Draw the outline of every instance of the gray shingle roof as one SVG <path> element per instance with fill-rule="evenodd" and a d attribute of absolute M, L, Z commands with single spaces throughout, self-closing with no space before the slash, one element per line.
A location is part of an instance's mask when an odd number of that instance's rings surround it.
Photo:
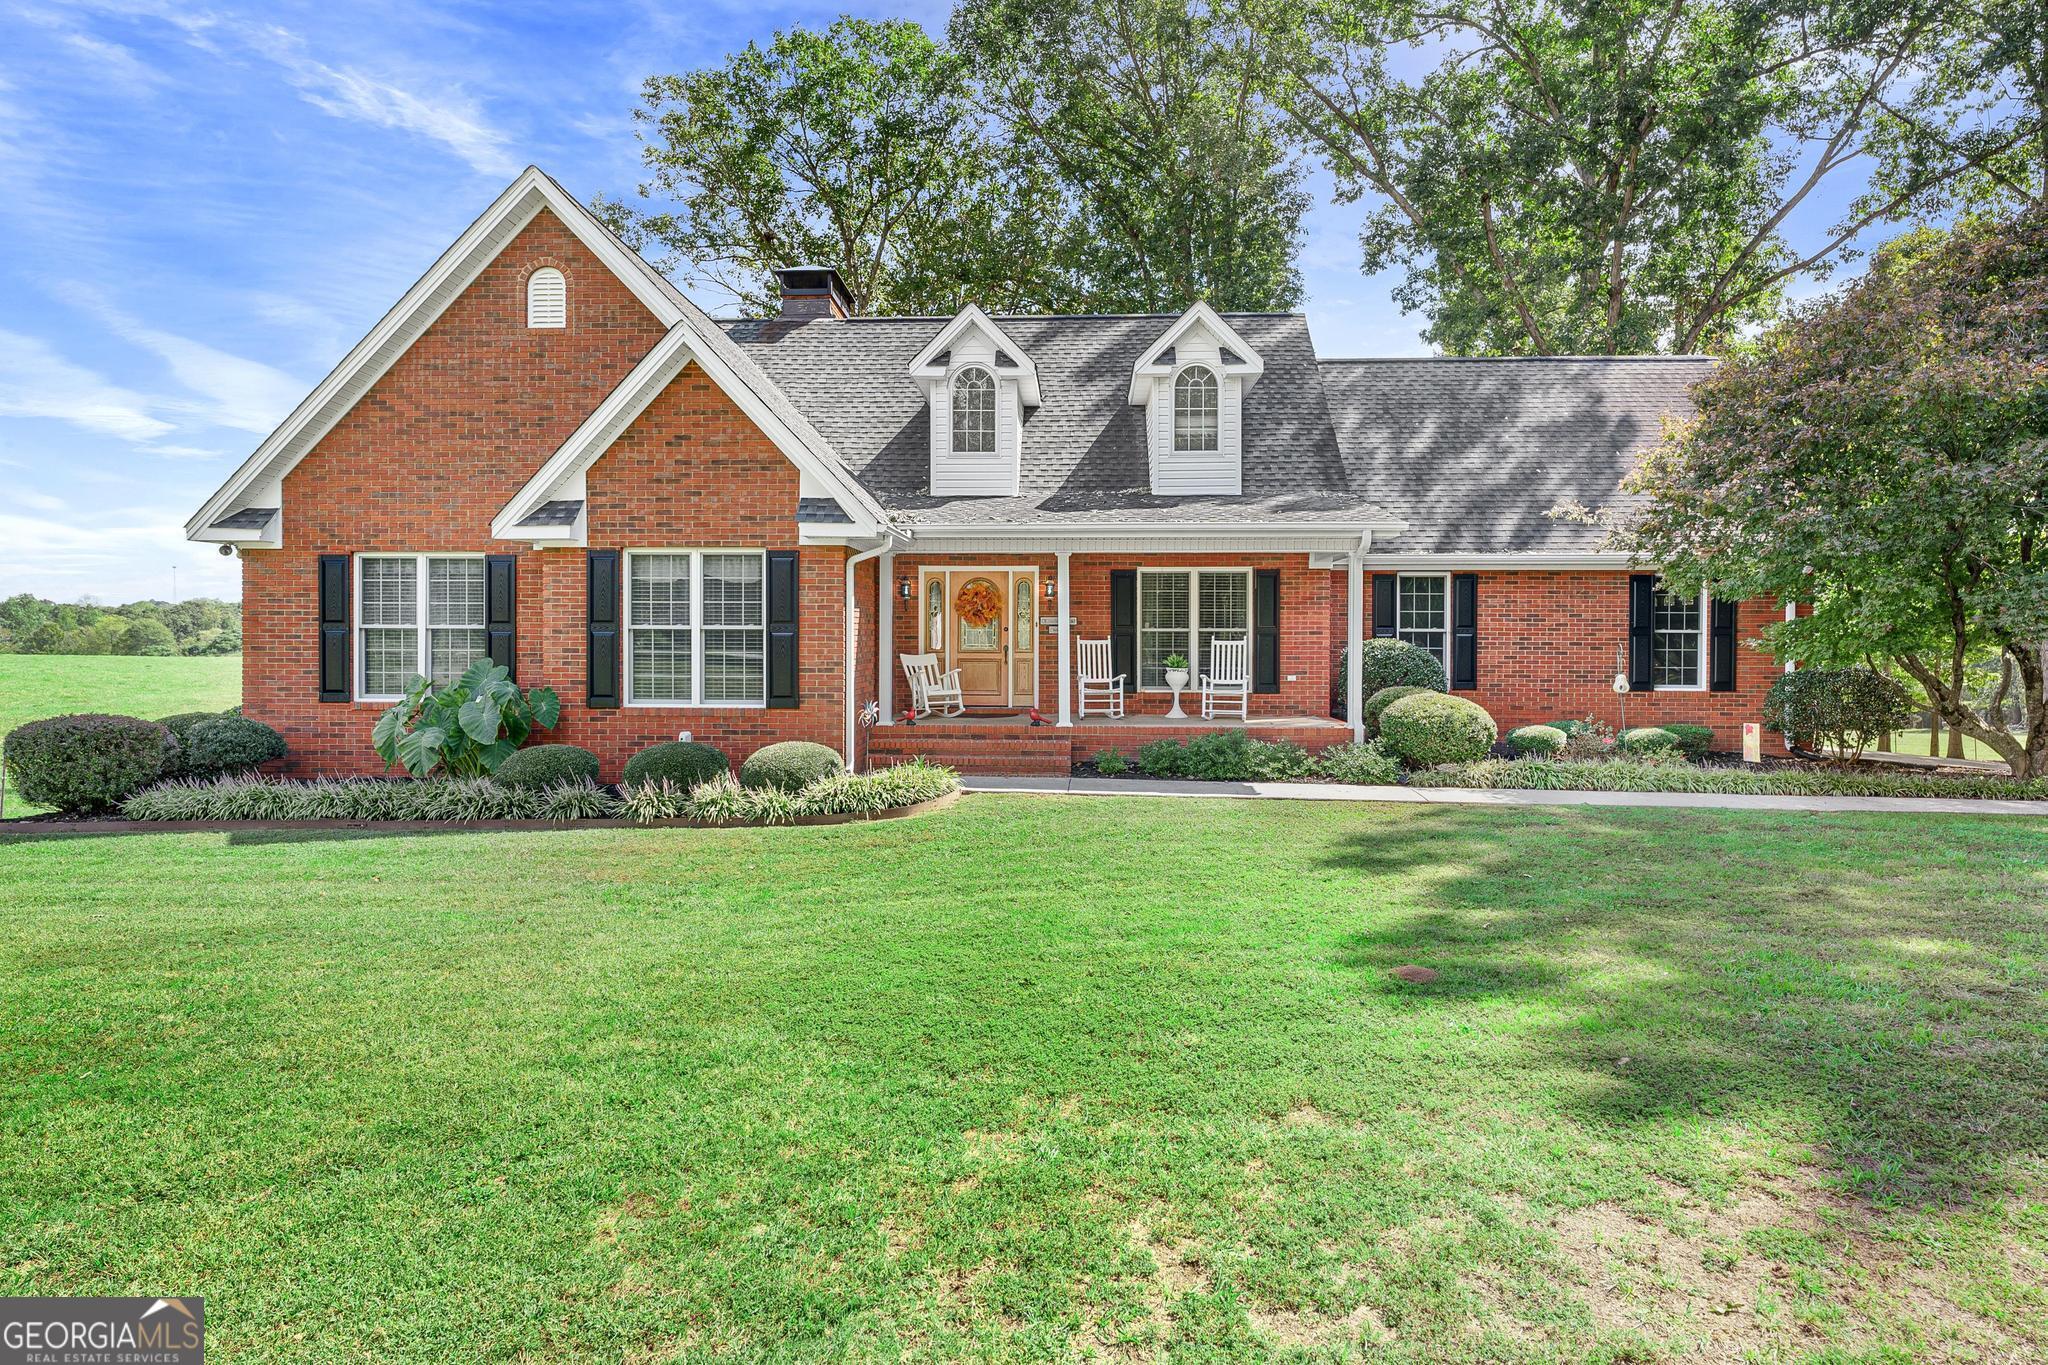
<path fill-rule="evenodd" d="M 1005 316 L 995 321 L 1037 367 L 1044 404 L 1025 413 L 1019 497 L 934 498 L 929 492 L 929 420 L 925 393 L 909 374 L 911 363 L 949 318 L 751 319 L 725 322 L 727 333 L 807 417 L 872 494 L 903 521 L 919 524 L 1130 523 L 1229 521 L 1367 522 L 1386 519 L 1380 506 L 1347 478 L 1325 406 L 1306 320 L 1297 315 L 1233 314 L 1226 319 L 1263 358 L 1266 372 L 1244 401 L 1244 496 L 1161 498 L 1150 493 L 1143 409 L 1127 402 L 1131 372 L 1141 354 L 1178 319 L 1174 316 Z"/>
<path fill-rule="evenodd" d="M 259 530 L 266 527 L 280 509 L 272 507 L 245 507 L 211 523 L 211 529 L 230 529 Z"/>
<path fill-rule="evenodd" d="M 1352 489 L 1378 500 L 1411 525 L 1399 537 L 1375 536 L 1375 553 L 1587 553 L 1602 549 L 1603 530 L 1546 514 L 1559 503 L 1576 500 L 1589 506 L 1627 507 L 1633 502 L 1617 490 L 1642 451 L 1660 440 L 1665 418 L 1687 419 L 1694 411 L 1687 389 L 1710 371 L 1713 361 L 1700 357 L 1634 357 L 1630 358 L 1333 360 L 1321 363 L 1322 385 Z"/>
<path fill-rule="evenodd" d="M 818 524 L 850 524 L 852 519 L 835 499 L 828 497 L 799 497 L 796 519 L 799 523 Z"/>
<path fill-rule="evenodd" d="M 553 500 L 543 503 L 518 524 L 525 527 L 553 527 L 572 526 L 582 511 L 584 505 L 583 500 Z"/>

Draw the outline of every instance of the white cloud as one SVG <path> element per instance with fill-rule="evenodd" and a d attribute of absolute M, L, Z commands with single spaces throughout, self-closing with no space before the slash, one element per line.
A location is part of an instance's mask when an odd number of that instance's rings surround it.
<path fill-rule="evenodd" d="M 40 339 L 0 329 L 0 416 L 50 419 L 131 442 L 145 442 L 173 431 L 173 425 L 150 414 L 152 401 L 63 358 Z"/>
<path fill-rule="evenodd" d="M 417 134 L 446 146 L 478 172 L 495 176 L 515 173 L 520 165 L 506 149 L 507 136 L 488 122 L 476 102 L 451 87 L 423 93 L 352 66 L 331 66 L 310 56 L 302 39 L 288 30 L 273 26 L 248 26 L 241 35 L 249 45 L 280 68 L 305 101 L 332 115 Z"/>
<path fill-rule="evenodd" d="M 152 512 L 130 510 L 112 513 L 105 522 L 79 523 L 56 517 L 30 517 L 0 511 L 0 544 L 35 546 L 35 554 L 9 556 L 0 563 L 0 596 L 26 591 L 59 600 L 74 600 L 85 593 L 104 601 L 123 601 L 146 597 L 169 598 L 174 565 L 178 596 L 239 596 L 239 564 L 185 540 L 182 525 Z"/>
<path fill-rule="evenodd" d="M 52 495 L 29 489 L 15 488 L 9 492 L 8 497 L 18 505 L 35 511 L 56 512 L 65 510 L 67 505 L 63 500 Z"/>
<path fill-rule="evenodd" d="M 160 400 L 160 408 L 194 417 L 208 424 L 267 435 L 312 387 L 268 364 L 227 353 L 207 344 L 142 323 L 107 301 L 103 295 L 89 286 L 71 285 L 56 289 L 61 296 L 99 317 L 115 334 L 155 354 L 165 362 L 176 380 L 203 402 L 180 398 Z M 171 453 L 191 454 L 193 447 L 182 447 Z"/>

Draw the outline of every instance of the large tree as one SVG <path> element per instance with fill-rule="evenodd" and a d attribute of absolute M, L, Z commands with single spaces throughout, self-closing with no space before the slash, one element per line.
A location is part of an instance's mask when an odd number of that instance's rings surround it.
<path fill-rule="evenodd" d="M 2048 209 L 2035 209 L 2006 227 L 1968 225 L 1948 235 L 1925 230 L 1882 249 L 1864 278 L 1840 294 L 1799 307 L 1749 354 L 1724 364 L 1695 389 L 1699 415 L 1646 459 L 1633 479 L 1648 508 L 1619 527 L 1619 543 L 1662 570 L 1680 592 L 1704 586 L 1723 598 L 1765 594 L 1812 604 L 1812 613 L 1766 631 L 1779 655 L 1826 664 L 1889 659 L 1922 686 L 1947 724 L 1989 746 L 2022 777 L 2048 775 L 2048 685 L 2042 641 L 2048 640 Z M 1995 657 L 2026 718 L 2024 740 L 1982 720 L 1971 707 L 1970 663 Z"/>
<path fill-rule="evenodd" d="M 1286 53 L 1264 69 L 1272 95 L 1335 175 L 1340 198 L 1379 200 L 1361 232 L 1366 271 L 1406 267 L 1397 301 L 1429 317 L 1428 338 L 1451 353 L 1611 353 L 1715 350 L 1776 312 L 1788 286 L 1851 257 L 1871 230 L 1945 208 L 1960 187 L 2027 183 L 2021 167 L 2043 138 L 2039 84 L 2015 77 L 2024 57 L 2041 74 L 2039 0 L 1993 0 L 1974 8 L 1943 0 L 1249 0 L 1247 21 Z M 1796 249 L 1785 229 L 1797 218 L 1809 224 Z"/>
<path fill-rule="evenodd" d="M 800 264 L 835 266 L 862 312 L 947 313 L 972 300 L 994 309 L 1029 306 L 1062 292 L 1059 240 L 1067 218 L 1044 169 L 1013 156 L 971 100 L 969 64 L 913 23 L 843 18 L 826 29 L 780 32 L 765 46 L 751 44 L 719 66 L 646 80 L 639 118 L 650 181 L 639 188 L 642 198 L 673 201 L 672 209 L 601 201 L 597 207 L 634 247 L 651 249 L 663 266 L 729 292 L 750 313 L 774 310 L 774 268 Z"/>
<path fill-rule="evenodd" d="M 953 41 L 971 61 L 984 99 L 1022 158 L 1053 173 L 1075 218 L 1067 241 L 1074 294 L 1061 305 L 1091 311 L 1178 311 L 1199 297 L 1224 310 L 1281 310 L 1298 306 L 1303 290 L 1296 263 L 1302 215 L 1309 205 L 1276 114 L 1260 95 L 1256 75 L 1270 59 L 1261 36 L 1196 0 L 965 0 L 951 23 Z"/>

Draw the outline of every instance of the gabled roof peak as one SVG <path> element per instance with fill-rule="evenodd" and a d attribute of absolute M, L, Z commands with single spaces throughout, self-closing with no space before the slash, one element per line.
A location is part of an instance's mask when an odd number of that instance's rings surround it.
<path fill-rule="evenodd" d="M 1026 351 L 1009 336 L 994 319 L 977 305 L 970 303 L 950 319 L 920 351 L 909 367 L 910 376 L 927 381 L 942 376 L 958 358 L 952 355 L 963 335 L 971 330 L 980 332 L 992 349 L 990 364 L 1019 380 L 1021 398 L 1026 406 L 1036 407 L 1042 404 L 1037 368 Z"/>
<path fill-rule="evenodd" d="M 1225 373 L 1240 377 L 1248 390 L 1264 372 L 1264 363 L 1258 352 L 1205 301 L 1198 301 L 1176 319 L 1142 354 L 1133 368 L 1128 399 L 1133 404 L 1144 402 L 1151 380 L 1171 373 L 1189 359 L 1179 353 L 1184 341 L 1192 335 L 1205 334 L 1214 347 L 1215 359 L 1210 362 Z"/>

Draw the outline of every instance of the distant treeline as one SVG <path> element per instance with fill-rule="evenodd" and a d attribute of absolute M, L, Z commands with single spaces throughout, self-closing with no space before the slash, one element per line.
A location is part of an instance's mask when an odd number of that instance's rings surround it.
<path fill-rule="evenodd" d="M 91 602 L 55 603 L 24 593 L 0 601 L 0 653 L 157 656 L 238 654 L 242 649 L 240 604 L 202 597 L 175 603 L 147 599 L 114 607 Z"/>

